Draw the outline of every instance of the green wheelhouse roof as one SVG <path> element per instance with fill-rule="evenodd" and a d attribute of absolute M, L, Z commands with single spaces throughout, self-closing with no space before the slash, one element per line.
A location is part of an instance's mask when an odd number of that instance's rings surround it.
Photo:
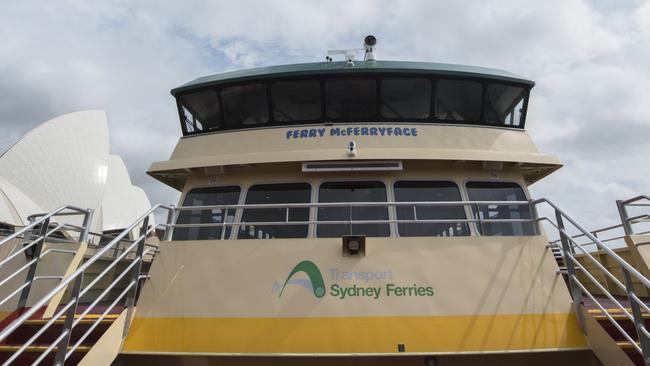
<path fill-rule="evenodd" d="M 534 86 L 534 82 L 503 70 L 472 66 L 439 63 L 423 62 L 389 61 L 355 61 L 353 66 L 349 66 L 344 62 L 320 62 L 272 66 L 240 70 L 210 75 L 196 79 L 171 90 L 171 94 L 175 96 L 179 93 L 199 88 L 222 84 L 249 80 L 298 76 L 337 74 L 372 73 L 385 73 L 426 74 L 482 78 L 520 83 Z"/>

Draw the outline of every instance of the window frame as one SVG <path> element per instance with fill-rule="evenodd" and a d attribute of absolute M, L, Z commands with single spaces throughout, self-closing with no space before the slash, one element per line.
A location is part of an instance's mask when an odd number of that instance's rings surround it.
<path fill-rule="evenodd" d="M 269 123 L 277 124 L 281 125 L 288 124 L 303 124 L 316 123 L 325 119 L 324 115 L 325 111 L 325 107 L 323 104 L 325 100 L 324 94 L 324 84 L 321 79 L 316 77 L 312 78 L 305 77 L 303 78 L 277 79 L 273 79 L 268 82 L 268 91 L 270 119 Z M 316 119 L 295 121 L 281 121 L 279 122 L 275 120 L 275 111 L 273 103 L 273 94 L 272 90 L 274 85 L 281 82 L 292 82 L 295 81 L 315 81 L 319 84 L 320 102 L 320 117 Z"/>
<path fill-rule="evenodd" d="M 219 184 L 207 184 L 194 186 L 190 189 L 182 193 L 178 201 L 181 207 L 190 207 L 184 205 L 186 199 L 188 194 L 197 189 L 213 188 L 236 187 L 240 188 L 239 195 L 237 205 L 239 206 L 243 204 L 242 198 L 246 195 L 243 194 L 245 185 L 239 184 L 234 183 L 232 184 L 227 184 L 223 185 Z M 242 209 L 237 208 L 235 211 L 233 222 L 233 225 L 230 225 L 231 228 L 231 232 L 229 236 L 224 238 L 223 240 L 231 240 L 235 239 L 234 234 L 235 230 L 238 230 L 240 222 L 240 218 Z M 174 219 L 174 224 L 176 224 L 180 215 L 179 213 Z M 226 227 L 222 226 L 222 230 Z M 176 231 L 176 228 L 172 229 Z M 172 238 L 174 233 L 172 232 Z"/>
<path fill-rule="evenodd" d="M 397 202 L 395 195 L 395 184 L 400 181 L 419 182 L 450 182 L 456 185 L 458 189 L 461 201 L 468 201 L 467 193 L 464 184 L 459 184 L 459 182 L 454 179 L 444 179 L 436 178 L 438 179 L 417 178 L 413 179 L 406 177 L 396 177 L 390 180 L 391 192 L 391 198 L 393 202 Z M 457 236 L 460 238 L 464 238 L 474 236 L 478 236 L 478 232 L 476 231 L 472 222 L 465 222 L 468 230 L 468 235 L 464 236 Z M 472 218 L 472 214 L 471 209 L 467 205 L 463 205 L 463 211 L 465 216 L 465 220 L 468 220 Z M 415 236 L 400 236 L 398 224 L 400 223 L 394 222 L 395 230 L 395 237 L 404 238 L 411 238 Z M 392 206 L 392 214 L 394 220 L 398 220 L 396 206 Z M 428 238 L 437 238 L 434 236 L 425 236 Z"/>
<path fill-rule="evenodd" d="M 511 183 L 516 185 L 521 188 L 527 201 L 531 201 L 532 199 L 526 185 L 521 183 L 520 181 L 509 179 L 490 178 L 482 179 L 483 178 L 476 179 L 468 178 L 463 180 L 462 190 L 465 194 L 464 198 L 466 201 L 470 201 L 469 194 L 467 187 L 467 183 L 471 182 L 488 183 Z M 471 227 L 473 231 L 473 235 L 479 237 L 490 236 L 483 235 L 479 227 L 479 223 L 475 221 Z M 532 223 L 533 227 L 534 234 L 531 236 L 539 235 L 539 224 Z M 473 209 L 470 207 L 468 207 L 469 214 L 471 219 L 476 219 Z M 531 213 L 531 218 L 534 217 Z"/>
<path fill-rule="evenodd" d="M 308 184 L 311 190 L 310 197 L 310 204 L 313 203 L 314 195 L 314 182 L 310 180 L 297 181 L 292 179 L 286 180 L 279 179 L 281 180 L 266 180 L 245 185 L 245 192 L 242 193 L 238 205 L 245 206 L 248 195 L 250 188 L 259 185 L 294 184 Z M 245 207 L 243 207 L 236 210 L 238 214 L 235 218 L 236 225 L 233 225 L 233 231 L 231 234 L 231 240 L 293 240 L 297 239 L 299 240 L 312 238 L 311 236 L 312 224 L 308 224 L 307 236 L 303 238 L 289 238 L 267 239 L 259 239 L 239 238 L 239 228 L 244 224 L 242 220 Z M 312 211 L 314 211 L 314 207 L 309 207 L 308 216 L 311 222 Z"/>
<path fill-rule="evenodd" d="M 314 203 L 316 204 L 320 203 L 320 190 L 322 185 L 326 183 L 337 182 L 379 182 L 383 184 L 386 190 L 386 204 L 388 200 L 393 198 L 392 186 L 387 178 L 375 177 L 366 177 L 362 179 L 347 178 L 343 179 L 332 178 L 332 179 L 323 178 L 325 179 L 319 179 Z M 389 235 L 381 238 L 385 238 L 396 237 L 396 230 L 394 230 L 394 223 L 392 222 L 387 223 L 389 230 Z M 313 230 L 313 239 L 330 239 L 333 237 L 318 237 L 318 224 L 316 223 Z M 394 213 L 394 207 L 387 206 L 388 220 L 394 220 L 396 216 Z M 314 221 L 318 221 L 318 207 L 312 207 L 314 214 Z M 376 224 L 380 226 L 384 224 Z"/>
<path fill-rule="evenodd" d="M 353 73 L 331 73 L 275 77 L 263 77 L 223 83 L 217 85 L 200 87 L 180 93 L 175 96 L 183 137 L 206 134 L 288 126 L 303 126 L 311 124 L 371 123 L 380 123 L 387 122 L 405 124 L 417 124 L 434 125 L 440 124 L 451 125 L 460 125 L 525 130 L 528 107 L 532 85 L 510 81 L 491 79 L 483 77 L 450 75 L 430 73 L 398 72 L 373 73 L 369 72 Z M 343 79 L 370 78 L 376 80 L 376 104 L 375 118 L 353 119 L 348 118 L 334 119 L 327 118 L 326 111 L 327 98 L 325 81 L 331 79 Z M 424 119 L 408 118 L 403 119 L 395 118 L 386 118 L 381 115 L 381 96 L 382 80 L 387 79 L 409 79 L 428 79 L 431 83 L 431 99 L 428 118 Z M 275 120 L 271 89 L 274 83 L 282 81 L 303 81 L 306 80 L 314 80 L 320 82 L 321 111 L 319 119 L 299 121 L 283 121 L 279 122 Z M 246 84 L 262 84 L 266 87 L 269 118 L 266 123 L 252 126 L 225 126 L 224 110 L 221 95 L 221 89 Z M 461 81 L 472 81 L 480 83 L 482 87 L 480 119 L 458 121 L 441 119 L 437 119 L 435 115 L 438 80 Z M 217 130 L 188 132 L 186 128 L 181 97 L 190 94 L 202 91 L 208 89 L 213 89 L 218 95 L 222 123 L 225 127 Z M 486 93 L 488 84 L 496 84 L 508 86 L 522 87 L 524 91 L 523 113 L 519 126 L 489 123 L 486 114 Z"/>
<path fill-rule="evenodd" d="M 199 184 L 182 193 L 178 200 L 181 207 L 186 200 L 188 194 L 197 189 L 210 188 L 238 187 L 240 191 L 237 206 L 244 206 L 251 187 L 258 185 L 289 184 L 308 184 L 311 190 L 310 199 L 311 204 L 316 204 L 320 202 L 320 189 L 323 184 L 334 182 L 378 182 L 383 184 L 386 190 L 386 202 L 396 202 L 394 186 L 398 181 L 438 182 L 453 183 L 458 187 L 461 201 L 469 201 L 469 193 L 466 185 L 471 182 L 484 183 L 507 183 L 514 184 L 522 190 L 526 199 L 530 201 L 531 197 L 526 185 L 520 181 L 515 179 L 483 178 L 468 178 L 461 180 L 453 178 L 436 177 L 432 178 L 420 177 L 413 178 L 406 176 L 379 177 L 373 175 L 360 178 L 314 177 L 299 181 L 294 179 L 261 180 L 253 183 L 228 184 L 224 182 L 219 182 L 225 184 Z M 242 224 L 242 219 L 244 208 L 237 208 L 234 215 L 234 219 L 230 235 L 222 240 L 247 240 L 238 238 L 239 229 Z M 281 238 L 280 240 L 333 239 L 325 237 L 320 238 L 317 234 L 318 223 L 308 224 L 307 236 L 299 238 Z M 412 236 L 400 236 L 397 222 L 389 222 L 389 235 L 381 238 L 412 238 Z M 458 238 L 487 236 L 481 233 L 477 222 L 468 222 L 469 235 Z M 318 208 L 313 206 L 309 208 L 309 221 L 316 222 L 318 218 Z M 387 206 L 388 219 L 392 221 L 397 219 L 396 206 Z M 464 209 L 465 219 L 476 219 L 473 208 L 465 205 Z M 540 234 L 538 225 L 533 224 L 533 232 L 532 236 Z M 262 239 L 266 240 L 279 240 L 277 239 Z M 213 241 L 222 239 L 209 239 Z M 433 236 L 427 238 L 438 238 Z M 189 239 L 178 240 L 185 241 Z"/>

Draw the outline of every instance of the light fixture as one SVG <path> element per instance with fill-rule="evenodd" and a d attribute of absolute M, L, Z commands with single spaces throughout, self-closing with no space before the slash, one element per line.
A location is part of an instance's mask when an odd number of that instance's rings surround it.
<path fill-rule="evenodd" d="M 342 237 L 342 255 L 346 257 L 349 256 L 365 256 L 366 252 L 365 247 L 366 236 L 357 236 L 347 235 Z"/>

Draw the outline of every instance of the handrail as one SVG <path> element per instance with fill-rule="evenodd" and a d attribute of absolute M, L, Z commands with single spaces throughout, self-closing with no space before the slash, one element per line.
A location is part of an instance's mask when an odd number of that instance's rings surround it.
<path fill-rule="evenodd" d="M 544 198 L 532 201 L 533 206 L 547 204 L 554 210 L 556 218 L 555 222 L 547 219 L 558 231 L 560 235 L 559 241 L 550 242 L 551 246 L 556 246 L 561 243 L 561 251 L 566 269 L 566 274 L 570 291 L 574 302 L 575 310 L 581 325 L 585 329 L 583 315 L 580 306 L 584 295 L 593 301 L 598 308 L 602 310 L 606 317 L 621 334 L 643 358 L 645 366 L 650 365 L 650 333 L 646 327 L 642 311 L 650 312 L 650 306 L 637 296 L 635 288 L 635 281 L 643 286 L 646 290 L 650 292 L 650 280 L 643 275 L 604 243 L 622 237 L 603 240 L 597 237 L 596 233 L 623 227 L 626 235 L 630 235 L 630 221 L 625 210 L 625 206 L 642 199 L 649 199 L 646 195 L 625 201 L 617 201 L 622 220 L 621 224 L 594 231 L 586 230 L 564 211 L 552 202 Z M 626 317 L 633 322 L 636 332 L 634 336 L 627 331 L 608 313 L 606 309 L 581 281 L 578 275 L 578 269 L 580 274 L 590 282 L 608 298 L 614 306 L 621 310 Z M 576 257 L 576 249 L 580 251 L 580 258 L 591 263 L 613 283 L 627 295 L 630 311 L 603 286 Z M 588 251 L 583 246 L 592 244 L 607 256 L 609 261 L 619 268 L 623 276 L 623 282 L 619 279 Z M 564 225 L 565 220 L 581 233 L 577 235 L 570 235 Z M 580 244 L 575 239 L 585 237 L 590 240 L 590 244 Z"/>
<path fill-rule="evenodd" d="M 316 203 L 289 203 L 267 204 L 246 204 L 224 205 L 190 206 L 181 206 L 175 207 L 175 211 L 196 211 L 216 209 L 250 209 L 297 208 L 309 208 L 313 207 L 318 208 L 345 207 L 370 207 L 377 206 L 381 207 L 408 206 L 451 206 L 494 205 L 523 206 L 530 205 L 530 201 L 424 201 L 404 202 L 389 201 L 385 202 L 338 202 Z"/>
<path fill-rule="evenodd" d="M 598 238 L 598 233 L 624 227 L 625 223 L 589 232 L 564 211 L 548 199 L 543 198 L 529 201 L 474 201 L 356 202 L 229 205 L 175 207 L 156 204 L 105 245 L 98 246 L 97 252 L 6 327 L 0 331 L 0 343 L 35 314 L 57 294 L 72 286 L 72 299 L 56 311 L 55 315 L 2 365 L 8 365 L 24 351 L 59 318 L 65 318 L 63 330 L 34 363 L 38 364 L 57 347 L 55 364 L 62 365 L 104 318 L 125 300 L 126 318 L 123 335 L 125 336 L 130 326 L 135 298 L 142 277 L 140 271 L 145 256 L 156 252 L 145 241 L 160 226 L 165 227 L 165 239 L 170 240 L 174 228 L 201 227 L 300 225 L 321 225 L 377 223 L 474 223 L 483 225 L 493 223 L 527 223 L 533 225 L 535 233 L 539 232 L 538 223 L 547 222 L 556 229 L 561 239 L 550 244 L 560 248 L 565 263 L 569 287 L 580 323 L 584 328 L 584 319 L 580 307 L 583 297 L 589 297 L 602 310 L 606 309 L 590 291 L 578 274 L 584 274 L 584 278 L 605 295 L 626 317 L 634 322 L 636 335 L 631 334 L 618 324 L 610 314 L 604 314 L 643 357 L 647 366 L 650 358 L 650 333 L 643 322 L 642 311 L 650 312 L 650 308 L 635 292 L 634 284 L 639 283 L 650 291 L 650 280 L 605 244 L 609 239 Z M 388 219 L 374 220 L 353 220 L 351 215 L 348 220 L 323 220 L 289 221 L 288 210 L 297 208 L 378 207 L 414 207 L 414 219 L 396 219 L 392 210 Z M 184 224 L 176 222 L 182 212 L 225 209 L 224 220 L 229 210 L 264 209 L 287 209 L 286 221 L 270 222 L 246 222 L 239 219 L 229 222 Z M 70 347 L 70 336 L 73 330 L 120 282 L 128 278 L 128 282 L 111 304 Z M 481 218 L 477 208 L 485 206 L 528 206 L 531 218 Z M 418 219 L 415 207 L 462 207 L 471 209 L 461 218 L 429 219 Z M 615 285 L 627 294 L 630 310 L 607 290 L 587 268 L 577 260 L 576 251 L 598 270 L 603 272 Z M 99 295 L 93 295 L 89 305 L 75 320 L 75 312 L 80 299 L 116 267 L 118 263 L 128 263 L 112 279 Z M 82 288 L 82 282 L 85 271 L 109 252 L 124 242 L 128 243 L 96 277 Z M 625 277 L 621 280 L 604 266 L 581 244 L 577 242 L 577 238 L 587 238 L 619 268 Z M 149 227 L 149 217 L 157 210 L 164 210 L 167 214 L 166 224 Z M 547 204 L 554 212 L 556 218 L 539 217 L 536 208 Z M 135 229 L 140 229 L 140 234 L 134 241 L 125 237 Z M 627 207 L 649 197 L 641 196 L 633 200 L 623 201 Z M 579 233 L 572 236 L 564 225 L 570 225 Z M 43 218 L 41 230 L 47 234 L 47 219 Z M 105 236 L 86 231 L 85 235 Z M 80 228 L 89 228 L 86 224 Z"/>
<path fill-rule="evenodd" d="M 542 197 L 541 199 L 533 200 L 533 205 L 537 205 L 540 203 L 545 203 L 552 207 L 556 212 L 561 214 L 563 218 L 570 222 L 575 227 L 596 244 L 599 249 L 604 251 L 611 257 L 624 269 L 628 271 L 632 274 L 647 287 L 650 287 L 650 281 L 611 249 L 605 245 L 596 237 L 580 225 L 564 211 L 550 201 Z"/>
<path fill-rule="evenodd" d="M 130 273 L 131 280 L 121 296 L 114 300 L 113 308 L 121 299 L 126 301 L 127 320 L 125 326 L 125 333 L 129 325 L 133 310 L 143 257 L 149 254 L 150 249 L 145 249 L 146 238 L 156 229 L 149 226 L 149 217 L 158 209 L 166 210 L 169 216 L 173 214 L 173 206 L 156 205 L 138 218 L 106 245 L 100 247 L 94 255 L 83 263 L 70 275 L 64 279 L 7 326 L 0 331 L 0 342 L 4 341 L 10 335 L 48 303 L 56 295 L 73 285 L 71 300 L 59 310 L 55 314 L 35 335 L 22 345 L 3 365 L 8 365 L 18 357 L 47 329 L 60 317 L 65 316 L 64 326 L 60 335 L 41 356 L 35 363 L 41 362 L 55 347 L 59 347 L 55 359 L 55 364 L 62 365 L 69 356 L 79 345 L 73 346 L 72 352 L 68 348 L 72 329 L 80 321 L 74 321 L 75 312 L 80 299 L 85 294 L 119 263 L 127 258 L 128 254 L 133 250 L 137 252 L 134 258 L 130 258 L 130 263 L 107 287 L 99 297 L 95 298 L 92 304 L 93 307 L 121 280 Z M 106 258 L 105 254 L 121 242 L 135 228 L 140 228 L 140 236 L 134 241 L 118 256 L 112 259 L 100 274 L 82 289 L 81 285 L 85 271 L 97 261 Z M 91 306 L 82 315 L 87 315 Z"/>
<path fill-rule="evenodd" d="M 621 218 L 622 226 L 626 235 L 635 235 L 633 224 L 638 222 L 640 218 L 646 220 L 650 219 L 650 215 L 646 214 L 633 217 L 629 217 L 628 207 L 650 207 L 650 196 L 646 195 L 641 195 L 625 200 L 618 200 L 616 201 L 619 214 Z M 648 203 L 636 203 L 640 201 L 648 201 Z"/>
<path fill-rule="evenodd" d="M 62 206 L 48 213 L 41 213 L 30 216 L 31 222 L 22 229 L 0 241 L 0 246 L 6 245 L 19 237 L 23 239 L 23 246 L 16 249 L 0 262 L 0 268 L 19 256 L 24 255 L 31 259 L 12 273 L 6 275 L 0 284 L 1 287 L 20 274 L 27 271 L 24 283 L 13 290 L 8 290 L 9 294 L 0 300 L 0 306 L 4 304 L 15 296 L 20 295 L 15 308 L 21 308 L 25 306 L 33 285 L 35 281 L 43 279 L 43 276 L 36 276 L 36 270 L 41 259 L 51 253 L 58 253 L 62 250 L 47 250 L 42 253 L 44 243 L 53 239 L 52 235 L 60 230 L 75 231 L 79 233 L 78 240 L 55 238 L 57 242 L 76 243 L 85 242 L 92 218 L 93 210 L 80 208 L 75 206 Z M 83 216 L 83 225 L 79 226 L 66 223 L 56 224 L 52 221 L 55 217 L 78 215 Z M 39 232 L 36 236 L 34 233 L 36 228 Z"/>
<path fill-rule="evenodd" d="M 477 210 L 482 206 L 493 206 L 510 207 L 525 206 L 530 209 L 531 201 L 420 201 L 404 202 L 388 201 L 386 202 L 356 202 L 296 203 L 254 204 L 188 206 L 174 207 L 175 217 L 181 218 L 183 212 L 192 211 L 202 211 L 225 210 L 225 217 L 230 211 L 246 210 L 282 209 L 287 211 L 283 221 L 264 221 L 248 222 L 241 220 L 228 222 L 225 218 L 220 222 L 194 223 L 184 223 L 174 220 L 166 224 L 167 231 L 165 236 L 165 240 L 171 240 L 173 229 L 184 228 L 232 227 L 236 226 L 249 227 L 311 225 L 340 225 L 381 224 L 466 224 L 475 223 L 479 225 L 477 230 L 482 232 L 484 225 L 502 223 L 518 223 L 534 224 L 535 220 L 531 211 L 528 218 L 516 219 L 481 218 L 479 214 L 476 218 L 468 218 L 463 210 L 463 218 L 441 219 L 418 219 L 416 208 L 421 207 L 456 207 L 473 210 Z M 387 209 L 393 207 L 412 207 L 414 219 L 368 219 L 364 220 L 354 219 L 351 213 L 349 218 L 344 220 L 313 220 L 291 221 L 289 217 L 289 210 L 296 209 L 347 208 L 351 209 L 357 207 L 383 207 Z"/>
<path fill-rule="evenodd" d="M 46 221 L 51 218 L 56 216 L 83 215 L 88 218 L 88 224 L 83 226 L 85 230 L 89 229 L 90 218 L 87 217 L 92 217 L 92 209 L 84 209 L 74 206 L 62 206 L 48 213 L 44 214 L 40 214 L 29 216 L 40 217 L 37 221 L 32 221 L 26 226 L 22 229 L 8 236 L 0 241 L 0 246 L 4 245 L 13 239 L 17 238 L 24 234 L 30 232 L 34 228 L 38 226 Z M 74 213 L 65 213 L 61 211 L 67 210 L 77 211 Z"/>

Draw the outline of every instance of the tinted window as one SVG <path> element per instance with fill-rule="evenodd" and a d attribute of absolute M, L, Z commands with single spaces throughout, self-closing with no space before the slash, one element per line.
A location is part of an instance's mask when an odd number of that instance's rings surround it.
<path fill-rule="evenodd" d="M 245 223 L 280 222 L 288 222 L 297 221 L 302 222 L 309 221 L 309 208 L 247 208 L 243 210 L 242 223 L 238 235 L 238 239 L 262 239 L 285 238 L 306 238 L 308 233 L 308 225 L 245 225 Z M 309 184 L 303 183 L 295 184 L 265 184 L 252 186 L 248 191 L 246 198 L 246 204 L 276 204 L 299 203 L 309 203 L 311 199 L 311 188 Z"/>
<path fill-rule="evenodd" d="M 394 191 L 396 202 L 423 202 L 462 201 L 459 190 L 455 183 L 451 182 L 411 181 L 399 181 L 394 184 Z M 396 206 L 397 220 L 437 220 L 466 219 L 464 207 L 460 206 Z M 455 223 L 398 223 L 399 236 L 469 236 L 468 224 L 463 222 Z"/>
<path fill-rule="evenodd" d="M 187 194 L 182 206 L 202 206 L 235 205 L 238 203 L 241 188 L 234 186 L 227 187 L 214 187 L 193 189 Z M 235 209 L 213 209 L 211 210 L 181 211 L 177 220 L 177 224 L 191 224 L 230 223 L 234 222 L 235 213 Z M 175 228 L 173 234 L 173 240 L 198 240 L 221 239 L 228 239 L 231 231 L 231 226 L 227 226 L 224 231 L 222 227 L 209 227 Z"/>
<path fill-rule="evenodd" d="M 246 84 L 222 89 L 220 94 L 223 106 L 225 124 L 229 127 L 242 127 L 258 125 L 268 122 L 269 116 L 267 101 L 267 90 L 265 84 Z"/>
<path fill-rule="evenodd" d="M 482 83 L 471 81 L 449 80 L 440 80 L 437 82 L 436 97 L 436 103 L 435 110 L 437 119 L 456 121 L 476 121 L 480 120 L 482 93 Z"/>
<path fill-rule="evenodd" d="M 190 132 L 205 131 L 217 129 L 221 128 L 221 115 L 218 94 L 213 90 L 205 90 L 190 94 L 184 95 L 179 98 L 181 103 L 186 125 L 186 130 Z"/>
<path fill-rule="evenodd" d="M 383 183 L 379 182 L 328 182 L 321 185 L 319 191 L 319 203 L 346 202 L 386 202 L 386 189 Z M 373 206 L 369 207 L 318 207 L 318 221 L 353 221 L 388 220 L 388 210 L 386 206 Z M 339 237 L 343 235 L 364 235 L 372 237 L 384 237 L 390 235 L 389 225 L 385 223 L 378 224 L 367 223 L 365 224 L 319 224 L 317 230 L 318 237 Z"/>
<path fill-rule="evenodd" d="M 320 83 L 316 80 L 304 80 L 302 81 L 285 81 L 273 83 L 271 88 L 272 92 L 273 114 L 274 120 L 278 122 L 307 121 L 321 118 L 321 94 Z"/>
<path fill-rule="evenodd" d="M 394 118 L 399 119 L 404 118 L 423 119 L 428 118 L 430 114 L 431 96 L 431 84 L 430 80 L 422 78 L 386 78 L 381 81 L 381 115 L 386 118 Z"/>
<path fill-rule="evenodd" d="M 521 117 L 523 113 L 523 103 L 526 91 L 520 87 L 495 84 L 491 84 L 487 86 L 486 103 L 486 116 L 488 122 L 502 124 L 518 126 L 521 121 Z"/>
<path fill-rule="evenodd" d="M 515 183 L 501 182 L 469 182 L 467 185 L 467 191 L 470 201 L 528 201 L 521 187 Z M 474 206 L 473 211 L 475 218 L 482 220 L 487 219 L 531 219 L 531 213 L 528 205 L 511 205 L 496 204 L 492 205 L 479 205 L 478 208 Z M 504 223 L 478 223 L 477 228 L 482 235 L 493 236 L 507 236 L 530 235 L 534 235 L 533 224 L 529 222 L 508 222 Z"/>
<path fill-rule="evenodd" d="M 328 118 L 337 119 L 368 119 L 376 116 L 377 108 L 377 91 L 376 80 L 364 78 L 348 78 L 344 79 L 332 79 L 326 81 L 326 113 Z"/>

